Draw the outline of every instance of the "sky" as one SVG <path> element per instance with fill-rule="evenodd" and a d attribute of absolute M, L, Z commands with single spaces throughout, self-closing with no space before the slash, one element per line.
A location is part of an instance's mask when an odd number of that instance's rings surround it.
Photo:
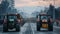
<path fill-rule="evenodd" d="M 53 5 L 54 5 L 54 1 L 52 0 L 46 1 L 48 0 L 42 1 L 44 0 L 15 0 L 15 7 L 19 7 L 28 6 L 48 6 L 51 2 L 52 4 Z M 55 0 L 55 6 L 60 6 L 60 0 Z"/>
<path fill-rule="evenodd" d="M 3 0 L 0 0 L 0 4 L 1 2 Z"/>
<path fill-rule="evenodd" d="M 28 6 L 48 6 L 51 2 L 54 6 L 54 1 L 52 0 L 47 0 L 49 1 L 45 0 L 46 1 L 40 0 L 14 0 L 15 2 L 15 7 L 19 7 Z M 55 0 L 55 6 L 60 6 L 60 0 Z M 1 2 L 3 0 L 0 0 L 0 4 Z"/>
<path fill-rule="evenodd" d="M 45 8 L 46 7 L 50 6 L 48 5 L 50 4 L 55 5 L 57 7 L 59 7 L 60 5 L 60 0 L 55 0 L 55 4 L 54 3 L 54 1 L 52 0 L 47 0 L 49 1 L 45 0 L 46 1 L 40 0 L 15 0 L 15 7 L 19 9 L 19 7 L 21 11 L 22 10 L 27 13 L 30 14 L 36 10 L 37 11 L 38 11 Z M 39 10 L 38 6 L 40 6 L 40 8 Z"/>
<path fill-rule="evenodd" d="M 20 11 L 30 14 L 35 11 L 41 11 L 42 8 L 42 10 L 46 8 L 44 7 L 47 7 L 51 4 L 55 6 L 56 7 L 60 7 L 60 0 L 55 0 L 55 5 L 53 0 L 47 0 L 49 1 L 45 0 L 44 1 L 42 0 L 13 0 L 15 1 L 14 4 L 15 5 L 14 8 L 15 6 L 18 11 L 19 14 Z M 1 4 L 1 0 L 0 0 L 0 2 Z"/>
<path fill-rule="evenodd" d="M 46 1 L 40 0 L 14 0 L 15 2 L 15 7 L 19 7 L 28 6 L 48 6 L 51 2 L 54 6 L 54 1 L 52 0 L 47 0 L 49 1 L 45 0 Z M 60 6 L 60 0 L 55 0 L 55 6 Z M 1 2 L 3 0 L 0 0 L 0 4 Z"/>

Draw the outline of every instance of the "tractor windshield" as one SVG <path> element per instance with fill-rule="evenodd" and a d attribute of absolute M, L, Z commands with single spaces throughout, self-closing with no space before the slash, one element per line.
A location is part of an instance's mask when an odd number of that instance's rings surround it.
<path fill-rule="evenodd" d="M 8 16 L 9 21 L 14 21 L 14 19 L 18 18 L 16 17 L 18 16 Z"/>
<path fill-rule="evenodd" d="M 9 19 L 16 19 L 18 17 L 14 16 L 8 16 Z"/>
<path fill-rule="evenodd" d="M 47 16 L 41 16 L 41 20 L 46 19 L 48 19 Z"/>

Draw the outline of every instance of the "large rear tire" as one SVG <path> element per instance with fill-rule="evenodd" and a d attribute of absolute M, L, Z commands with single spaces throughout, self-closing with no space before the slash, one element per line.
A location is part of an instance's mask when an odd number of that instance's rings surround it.
<path fill-rule="evenodd" d="M 7 25 L 3 24 L 3 32 L 8 32 L 8 30 Z"/>
<path fill-rule="evenodd" d="M 39 23 L 37 23 L 37 28 L 36 26 L 38 32 L 39 30 L 40 32 L 41 24 Z"/>
<path fill-rule="evenodd" d="M 40 27 L 38 25 L 37 27 L 37 31 L 40 31 Z"/>
<path fill-rule="evenodd" d="M 20 30 L 20 25 L 16 25 L 16 31 L 19 32 Z"/>
<path fill-rule="evenodd" d="M 51 23 L 48 28 L 49 31 L 53 31 L 53 25 Z"/>

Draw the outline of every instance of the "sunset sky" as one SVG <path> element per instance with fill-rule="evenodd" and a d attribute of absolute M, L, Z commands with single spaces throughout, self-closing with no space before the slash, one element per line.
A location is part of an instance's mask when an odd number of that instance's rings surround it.
<path fill-rule="evenodd" d="M 3 0 L 0 0 L 0 4 L 1 2 Z"/>
<path fill-rule="evenodd" d="M 40 11 L 44 9 L 44 7 L 46 7 L 50 5 L 50 4 L 54 5 L 54 1 L 52 0 L 45 1 L 47 0 L 43 1 L 44 0 L 13 0 L 15 1 L 14 4 L 17 10 L 19 10 L 18 13 L 21 12 L 19 11 L 25 12 L 29 14 L 30 14 L 35 11 Z M 55 7 L 60 7 L 60 0 L 55 0 Z M 1 0 L 0 1 L 1 3 Z M 39 8 L 39 6 L 40 6 L 40 7 Z"/>
<path fill-rule="evenodd" d="M 36 0 L 15 0 L 15 7 L 19 7 L 28 6 L 48 6 L 51 2 L 54 6 L 54 1 L 52 0 L 48 1 Z M 55 0 L 55 6 L 60 6 L 60 0 Z"/>
<path fill-rule="evenodd" d="M 54 6 L 54 1 L 52 0 L 47 1 L 39 0 L 15 0 L 14 4 L 15 2 L 15 7 L 19 7 L 28 6 L 48 6 L 51 2 Z M 60 0 L 55 0 L 55 6 L 60 6 Z M 0 0 L 0 4 L 1 2 L 1 0 Z"/>
<path fill-rule="evenodd" d="M 13 0 L 15 1 L 14 4 L 15 2 L 15 7 L 19 7 L 30 6 L 48 6 L 51 2 L 54 6 L 54 1 L 52 0 L 45 1 L 41 0 Z M 60 6 L 60 0 L 55 0 L 55 6 Z M 1 2 L 1 0 L 0 0 L 0 4 Z"/>
<path fill-rule="evenodd" d="M 31 13 L 35 11 L 39 11 L 42 9 L 43 11 L 44 7 L 50 6 L 48 5 L 50 4 L 54 5 L 54 1 L 52 0 L 48 1 L 38 0 L 15 0 L 15 7 L 16 7 L 21 10 L 22 10 L 27 13 Z M 60 0 L 55 0 L 55 6 L 58 7 L 60 6 Z M 39 6 L 40 6 L 40 8 L 36 7 Z M 36 10 L 36 9 L 37 9 L 38 10 Z"/>

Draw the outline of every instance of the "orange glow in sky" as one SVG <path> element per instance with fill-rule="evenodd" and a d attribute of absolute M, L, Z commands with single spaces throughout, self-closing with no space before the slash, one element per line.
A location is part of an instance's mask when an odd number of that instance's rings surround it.
<path fill-rule="evenodd" d="M 28 6 L 48 6 L 51 2 L 54 6 L 54 1 L 48 1 L 36 0 L 15 0 L 15 7 L 19 7 Z M 60 6 L 60 0 L 56 0 L 55 2 L 55 6 Z"/>

